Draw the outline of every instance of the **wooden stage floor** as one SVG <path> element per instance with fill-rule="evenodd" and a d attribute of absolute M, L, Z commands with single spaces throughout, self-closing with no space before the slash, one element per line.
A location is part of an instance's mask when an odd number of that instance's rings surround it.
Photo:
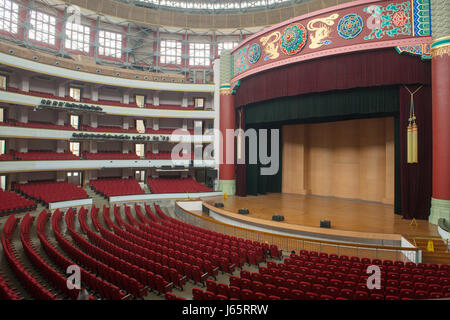
<path fill-rule="evenodd" d="M 221 198 L 215 198 L 214 201 L 220 201 L 224 203 L 224 210 L 236 212 L 241 208 L 248 208 L 250 212 L 249 217 L 267 220 L 271 220 L 273 214 L 282 214 L 285 218 L 285 223 L 319 228 L 320 220 L 330 220 L 332 229 L 339 230 L 379 233 L 400 234 L 406 237 L 422 236 L 427 237 L 439 237 L 437 226 L 431 224 L 424 220 L 418 220 L 418 226 L 410 226 L 411 220 L 402 219 L 400 215 L 394 214 L 393 206 L 363 201 L 331 198 L 315 196 L 307 196 L 288 194 L 269 194 L 265 195 L 241 197 L 231 195 L 225 200 Z M 208 201 L 213 200 L 208 197 Z"/>

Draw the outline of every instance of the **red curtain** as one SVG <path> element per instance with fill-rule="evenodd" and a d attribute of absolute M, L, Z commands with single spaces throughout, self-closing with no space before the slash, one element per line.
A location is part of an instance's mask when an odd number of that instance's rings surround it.
<path fill-rule="evenodd" d="M 394 48 L 377 50 L 332 56 L 289 65 L 269 70 L 243 79 L 236 93 L 235 102 L 236 107 L 244 106 L 248 104 L 281 97 L 292 96 L 309 93 L 349 89 L 359 87 L 364 87 L 422 83 L 423 84 L 431 84 L 431 70 L 429 61 L 423 61 L 415 56 L 397 54 Z"/>
<path fill-rule="evenodd" d="M 432 191 L 432 99 L 431 86 L 424 86 L 418 92 L 414 94 L 414 107 L 418 129 L 418 164 L 407 164 L 407 129 L 410 110 L 410 94 L 404 86 L 400 86 L 399 100 L 400 102 L 400 127 L 401 181 L 401 209 L 403 217 L 409 219 L 428 219 L 430 210 Z M 408 88 L 413 93 L 420 85 L 409 85 Z"/>

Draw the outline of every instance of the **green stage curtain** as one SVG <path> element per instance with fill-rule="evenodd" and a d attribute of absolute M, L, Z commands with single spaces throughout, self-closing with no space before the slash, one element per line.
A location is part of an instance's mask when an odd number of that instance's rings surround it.
<path fill-rule="evenodd" d="M 305 122 L 325 122 L 361 118 L 365 118 L 376 115 L 378 117 L 390 115 L 399 111 L 399 101 L 398 86 L 390 87 L 360 88 L 356 89 L 303 95 L 292 97 L 287 97 L 248 105 L 245 109 L 245 118 L 246 126 L 258 124 L 278 124 L 282 122 L 286 124 L 290 122 L 296 123 Z"/>

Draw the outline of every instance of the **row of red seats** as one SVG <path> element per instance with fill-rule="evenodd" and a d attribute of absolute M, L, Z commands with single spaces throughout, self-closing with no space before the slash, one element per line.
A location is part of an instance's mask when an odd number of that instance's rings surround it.
<path fill-rule="evenodd" d="M 37 250 L 34 247 L 31 241 L 30 236 L 30 229 L 35 218 L 28 213 L 22 220 L 20 228 L 20 236 L 24 250 L 26 254 L 32 263 L 56 288 L 62 292 L 71 299 L 76 300 L 79 293 L 79 289 L 75 288 L 72 290 L 68 288 L 67 283 L 67 279 L 54 269 L 39 255 Z"/>
<path fill-rule="evenodd" d="M 41 285 L 39 281 L 33 277 L 18 258 L 12 237 L 17 225 L 20 220 L 13 215 L 11 215 L 5 224 L 1 238 L 2 243 L 4 252 L 7 260 L 10 266 L 13 270 L 16 275 L 24 285 L 31 293 L 35 298 L 42 300 L 56 300 L 57 298 L 48 290 L 42 285 Z"/>
<path fill-rule="evenodd" d="M 81 275 L 81 282 L 87 287 L 91 289 L 105 299 L 120 300 L 124 298 L 125 294 L 116 286 L 109 283 L 93 274 L 77 264 L 80 269 Z M 37 230 L 39 239 L 44 250 L 55 263 L 65 270 L 70 266 L 76 265 L 76 263 L 62 255 L 51 243 L 47 238 L 45 229 L 47 222 L 50 218 L 50 214 L 44 210 L 41 213 L 38 218 L 37 225 Z M 53 230 L 57 230 L 57 233 L 60 233 L 59 226 L 55 226 Z"/>
<path fill-rule="evenodd" d="M 69 124 L 59 125 L 47 122 L 35 121 L 28 121 L 27 123 L 21 122 L 13 119 L 9 119 L 5 122 L 0 122 L 0 125 L 11 126 L 23 127 L 32 128 L 48 129 L 59 130 L 64 130 L 77 131 L 74 127 Z"/>
<path fill-rule="evenodd" d="M 0 272 L 0 300 L 21 300 L 21 296 L 17 293 L 16 289 L 12 287 L 10 283 L 6 280 L 2 274 Z"/>
<path fill-rule="evenodd" d="M 172 230 L 165 234 L 160 232 L 163 227 L 150 223 L 152 227 L 141 224 L 139 226 L 141 230 L 134 229 L 134 227 L 125 223 L 120 217 L 116 217 L 120 224 L 124 225 L 126 230 L 146 240 L 149 240 L 153 243 L 161 243 L 164 247 L 169 248 L 166 253 L 170 257 L 175 253 L 170 253 L 170 249 L 177 250 L 179 249 L 184 259 L 189 259 L 196 262 L 202 268 L 202 261 L 211 261 L 216 266 L 220 266 L 223 272 L 232 273 L 236 266 L 241 266 L 245 262 L 252 261 L 252 257 L 256 260 L 256 251 L 252 250 L 254 248 L 240 247 L 241 248 L 224 247 L 222 243 L 217 243 L 217 248 L 214 244 L 203 250 L 199 250 L 198 244 L 202 241 L 200 238 L 195 241 L 188 240 L 188 235 L 179 234 L 179 237 L 173 237 L 179 233 Z M 162 238 L 158 239 L 159 234 L 167 239 Z"/>
<path fill-rule="evenodd" d="M 75 229 L 73 225 L 73 219 L 76 212 L 70 209 L 66 213 L 65 218 L 67 229 L 72 239 L 84 252 L 84 257 L 87 257 L 86 261 L 91 261 L 93 265 L 97 265 L 98 270 L 100 269 L 102 273 L 109 273 L 110 277 L 110 281 L 133 295 L 137 298 L 142 298 L 146 293 L 146 291 L 143 284 L 138 281 L 139 277 L 139 270 L 134 270 L 131 264 L 97 247 L 80 235 Z M 80 210 L 85 211 L 82 207 Z"/>
<path fill-rule="evenodd" d="M 139 182 L 135 179 L 131 178 L 127 179 L 115 178 L 106 178 L 104 179 L 90 180 L 90 186 L 97 192 L 102 195 L 106 197 L 141 194 L 145 194 L 145 191 L 140 188 Z"/>
<path fill-rule="evenodd" d="M 1 154 L 0 157 L 0 161 L 13 161 L 14 159 L 14 157 L 10 154 Z"/>
<path fill-rule="evenodd" d="M 140 158 L 136 153 L 132 153 L 112 152 L 96 152 L 98 153 L 83 152 L 82 155 L 84 159 L 91 160 L 139 160 Z"/>
<path fill-rule="evenodd" d="M 128 250 L 129 247 L 119 246 L 102 237 L 90 229 L 86 221 L 86 215 L 80 211 L 79 218 L 82 229 L 87 233 L 89 241 L 99 248 L 129 263 L 128 268 L 132 273 L 136 275 L 139 280 L 150 289 L 163 293 L 170 291 L 172 288 L 172 280 L 176 280 L 178 283 L 182 277 L 177 272 L 174 274 L 167 268 L 164 270 L 163 266 L 157 265 L 154 261 L 147 259 L 144 255 L 137 254 L 135 250 Z M 99 210 L 91 210 L 91 214 L 92 224 L 98 228 L 101 233 L 105 233 L 102 226 L 98 222 L 96 212 Z M 184 282 L 180 284 L 181 289 Z"/>
<path fill-rule="evenodd" d="M 261 243 L 258 241 L 252 241 L 248 239 L 238 238 L 237 237 L 219 233 L 191 225 L 171 217 L 167 217 L 158 205 L 154 204 L 157 214 L 164 219 L 160 222 L 164 225 L 160 228 L 169 227 L 166 231 L 171 233 L 178 232 L 182 232 L 184 239 L 190 239 L 190 237 L 199 237 L 191 239 L 198 244 L 199 249 L 204 251 L 208 250 L 207 246 L 218 247 L 222 249 L 226 249 L 235 247 L 240 248 L 244 248 L 255 251 L 257 254 L 261 254 L 262 248 L 274 258 L 281 259 L 282 255 L 282 251 L 274 244 L 270 245 L 267 243 Z M 206 248 L 202 246 L 206 244 Z"/>
<path fill-rule="evenodd" d="M 202 184 L 196 181 L 191 177 L 187 178 L 148 178 L 148 184 L 150 188 L 153 193 L 189 193 L 208 192 L 212 192 L 212 189 L 208 188 Z"/>
<path fill-rule="evenodd" d="M 158 153 L 148 152 L 144 155 L 146 159 L 157 160 L 192 160 L 194 155 L 195 154 L 189 153 L 185 154 L 179 153 L 180 154 L 169 152 L 160 152 Z"/>
<path fill-rule="evenodd" d="M 7 191 L 0 189 L 0 215 L 31 210 L 29 211 L 36 209 L 36 204 L 33 200 L 29 200 L 13 192 Z"/>
<path fill-rule="evenodd" d="M 208 276 L 217 276 L 218 264 L 206 259 L 196 258 L 180 251 L 182 248 L 175 244 L 168 250 L 168 246 L 164 247 L 160 244 L 162 240 L 155 237 L 151 237 L 141 230 L 136 229 L 132 226 L 124 221 L 120 216 L 119 209 L 116 205 L 114 212 L 117 224 L 124 227 L 127 230 L 123 230 L 113 224 L 113 231 L 123 239 L 115 239 L 113 240 L 122 242 L 122 245 L 126 245 L 129 250 L 136 249 L 135 245 L 140 246 L 139 250 L 146 248 L 150 250 L 143 252 L 145 257 L 148 257 L 149 260 L 156 261 L 162 265 L 163 270 L 166 269 L 165 277 L 169 276 L 167 272 L 173 269 L 190 279 L 196 283 L 203 283 Z M 227 258 L 223 258 L 222 264 L 222 270 L 224 270 L 224 265 L 228 267 L 229 263 Z M 134 244 L 124 244 L 126 239 L 131 241 Z M 178 257 L 176 260 L 172 257 Z"/>
<path fill-rule="evenodd" d="M 24 194 L 36 200 L 41 201 L 47 204 L 53 202 L 66 201 L 89 198 L 85 190 L 73 183 L 63 182 L 45 181 L 47 182 L 33 182 L 22 184 L 15 184 L 13 188 L 19 192 L 19 193 Z"/>
<path fill-rule="evenodd" d="M 17 152 L 13 151 L 12 150 L 11 155 L 18 160 L 78 160 L 81 158 L 68 151 L 62 152 L 61 153 L 49 151 L 39 151 Z"/>
<path fill-rule="evenodd" d="M 60 222 L 64 213 L 58 210 L 52 214 L 52 222 L 53 232 L 58 243 L 66 253 L 76 261 L 81 262 L 81 265 L 85 266 L 89 271 L 100 276 L 108 282 L 112 284 L 116 287 L 122 289 L 127 292 L 131 292 L 130 282 L 135 282 L 125 275 L 117 271 L 112 267 L 96 259 L 84 252 L 87 248 L 83 248 L 84 251 L 80 250 L 69 241 L 61 234 L 60 227 Z M 120 299 L 124 299 L 128 297 L 120 291 L 120 296 L 115 296 L 116 299 L 120 297 Z M 117 290 L 112 293 L 117 294 Z M 70 208 L 68 214 L 72 211 Z"/>

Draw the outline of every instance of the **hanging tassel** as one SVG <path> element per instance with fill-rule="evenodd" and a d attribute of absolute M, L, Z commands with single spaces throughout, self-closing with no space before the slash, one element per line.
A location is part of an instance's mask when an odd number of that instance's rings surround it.
<path fill-rule="evenodd" d="M 413 92 L 412 93 L 406 85 L 405 87 L 411 95 L 410 110 L 410 116 L 408 120 L 407 135 L 407 163 L 418 163 L 418 127 L 416 123 L 416 118 L 414 108 L 414 94 L 418 92 L 422 87 L 422 85 Z"/>

